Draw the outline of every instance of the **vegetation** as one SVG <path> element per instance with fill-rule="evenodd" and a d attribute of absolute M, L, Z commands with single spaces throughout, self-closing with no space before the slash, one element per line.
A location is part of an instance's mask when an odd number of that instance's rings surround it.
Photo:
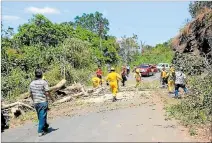
<path fill-rule="evenodd" d="M 132 65 L 138 65 L 146 63 L 151 64 L 156 64 L 162 62 L 162 63 L 166 62 L 167 63 L 171 63 L 172 59 L 173 59 L 174 53 L 170 47 L 169 44 L 165 43 L 161 44 L 158 44 L 154 47 L 147 46 L 146 48 L 144 45 L 142 54 L 137 54 L 133 57 L 134 61 L 133 60 Z"/>
<path fill-rule="evenodd" d="M 189 11 L 192 17 L 193 18 L 194 18 L 199 14 L 200 14 L 203 9 L 206 8 L 212 9 L 212 1 L 193 1 L 195 2 L 191 2 L 189 5 Z"/>
<path fill-rule="evenodd" d="M 77 17 L 75 22 L 61 23 L 62 24 L 53 23 L 43 15 L 37 14 L 32 17 L 29 22 L 19 26 L 18 31 L 15 35 L 12 28 L 2 29 L 2 48 L 1 52 L 2 56 L 2 60 L 1 79 L 2 77 L 1 92 L 2 96 L 13 100 L 21 94 L 28 90 L 29 83 L 33 80 L 35 68 L 39 67 L 43 69 L 46 78 L 51 86 L 55 84 L 63 78 L 65 77 L 69 83 L 73 83 L 74 81 L 88 83 L 90 74 L 94 71 L 98 64 L 104 66 L 105 63 L 116 64 L 120 58 L 118 54 L 119 46 L 116 42 L 116 38 L 105 34 L 104 37 L 99 37 L 99 35 L 86 27 L 83 26 L 83 23 L 79 23 L 80 20 Z M 91 21 L 98 20 L 97 15 L 101 20 L 102 14 L 96 12 L 94 17 L 89 17 Z M 102 18 L 108 25 L 109 23 L 106 18 Z M 94 25 L 97 23 L 90 23 Z M 106 31 L 110 29 L 105 28 Z"/>
<path fill-rule="evenodd" d="M 198 55 L 192 54 L 194 50 L 188 50 L 196 47 L 188 43 L 191 41 L 194 43 L 193 41 L 189 39 L 192 30 L 193 34 L 197 33 L 201 30 L 207 29 L 203 26 L 211 25 L 207 22 L 212 20 L 211 14 L 212 8 L 212 3 L 208 1 L 208 2 L 200 1 L 202 2 L 192 2 L 189 7 L 190 12 L 192 17 L 195 18 L 194 21 L 201 21 L 201 26 L 196 22 L 191 22 L 186 25 L 184 29 L 186 32 L 183 33 L 183 39 L 179 36 L 174 39 L 173 44 L 177 51 L 175 55 L 173 61 L 178 68 L 179 66 L 183 67 L 184 71 L 188 76 L 188 84 L 189 92 L 187 96 L 181 100 L 180 104 L 173 105 L 167 108 L 169 115 L 176 118 L 181 120 L 184 124 L 190 127 L 190 131 L 191 135 L 196 135 L 195 128 L 198 125 L 206 125 L 211 123 L 212 119 L 212 90 L 211 86 L 212 80 L 212 67 L 210 54 L 211 54 L 211 40 L 204 40 L 200 46 L 202 48 L 197 48 L 197 50 L 200 54 Z M 201 35 L 203 36 L 196 37 L 195 41 L 200 41 L 203 39 L 208 39 L 207 35 Z M 180 52 L 181 48 L 179 47 L 181 41 L 182 46 L 187 43 L 187 47 L 183 48 L 186 50 Z M 184 40 L 184 43 L 180 40 L 180 39 Z M 209 9 L 205 9 L 206 6 Z M 208 33 L 212 31 L 208 30 Z"/>

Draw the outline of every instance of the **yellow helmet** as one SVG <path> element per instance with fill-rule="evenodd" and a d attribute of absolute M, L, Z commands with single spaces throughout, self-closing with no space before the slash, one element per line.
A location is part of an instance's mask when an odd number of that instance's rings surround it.
<path fill-rule="evenodd" d="M 115 71 L 115 68 L 113 67 L 111 67 L 111 71 Z"/>
<path fill-rule="evenodd" d="M 139 69 L 136 69 L 136 72 L 139 73 Z"/>

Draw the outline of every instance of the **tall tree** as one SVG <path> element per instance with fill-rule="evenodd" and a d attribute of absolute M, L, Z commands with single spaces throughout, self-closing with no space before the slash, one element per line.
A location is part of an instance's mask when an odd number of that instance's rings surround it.
<path fill-rule="evenodd" d="M 15 38 L 19 40 L 23 45 L 27 45 L 28 46 L 36 44 L 40 44 L 46 47 L 47 46 L 55 46 L 63 42 L 64 39 L 68 37 L 73 30 L 72 26 L 69 24 L 63 24 L 65 23 L 59 24 L 55 24 L 53 23 L 48 19 L 44 16 L 40 14 L 35 14 L 32 19 L 29 20 L 29 22 L 22 25 L 18 28 L 18 32 L 15 36 Z"/>
<path fill-rule="evenodd" d="M 96 13 L 85 14 L 85 13 L 81 16 L 76 16 L 75 18 L 75 22 L 76 26 L 80 26 L 89 30 L 99 35 L 104 34 L 102 35 L 106 35 L 109 30 L 109 23 L 108 19 L 104 18 L 102 13 L 98 12 L 94 12 Z"/>
<path fill-rule="evenodd" d="M 138 37 L 134 33 L 132 37 L 125 37 L 127 36 L 122 37 L 120 41 L 119 40 L 120 46 L 120 48 L 119 53 L 122 58 L 123 62 L 130 63 L 132 61 L 133 57 L 137 52 L 138 54 L 139 45 L 137 41 Z"/>

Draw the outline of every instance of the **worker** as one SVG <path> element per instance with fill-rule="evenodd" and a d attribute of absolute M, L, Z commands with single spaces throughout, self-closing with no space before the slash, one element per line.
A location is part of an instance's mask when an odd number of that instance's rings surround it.
<path fill-rule="evenodd" d="M 183 68 L 181 67 L 180 66 L 179 71 L 176 72 L 175 77 L 175 98 L 179 98 L 178 93 L 179 93 L 179 89 L 180 87 L 183 88 L 183 89 L 186 94 L 188 90 L 187 89 L 185 85 L 186 81 L 186 77 L 184 73 L 183 72 Z"/>
<path fill-rule="evenodd" d="M 118 90 L 118 84 L 119 80 L 121 80 L 122 79 L 120 75 L 117 73 L 116 73 L 114 68 L 112 66 L 111 69 L 111 74 L 110 72 L 106 78 L 106 81 L 108 81 L 113 95 L 113 101 L 114 103 L 117 99 L 116 97 Z"/>
<path fill-rule="evenodd" d="M 166 77 L 168 80 L 168 90 L 170 94 L 173 93 L 174 88 L 175 76 L 175 70 L 172 64 L 170 67 L 170 69 L 168 73 L 167 73 Z"/>
<path fill-rule="evenodd" d="M 47 95 L 54 103 L 54 98 L 50 95 L 48 83 L 44 80 L 42 79 L 43 75 L 42 71 L 40 69 L 36 69 L 35 72 L 35 80 L 33 80 L 30 84 L 30 95 L 33 101 L 37 114 L 39 122 L 38 127 L 38 133 L 39 137 L 47 133 L 48 131 L 49 124 L 47 122 L 47 114 L 48 108 Z"/>
<path fill-rule="evenodd" d="M 136 89 L 139 85 L 140 87 L 141 81 L 141 74 L 138 68 L 137 70 L 136 68 L 134 76 L 136 80 Z"/>
<path fill-rule="evenodd" d="M 93 87 L 96 88 L 100 85 L 100 80 L 101 82 L 100 78 L 99 78 L 95 76 L 95 77 L 92 78 Z"/>
<path fill-rule="evenodd" d="M 103 74 L 100 66 L 98 66 L 98 68 L 96 72 L 97 77 L 100 79 L 100 83 L 102 86 L 102 74 Z"/>
<path fill-rule="evenodd" d="M 135 72 L 137 68 L 135 64 L 132 71 L 133 72 Z"/>
<path fill-rule="evenodd" d="M 167 77 L 166 76 L 167 72 L 164 65 L 163 66 L 161 73 L 161 80 L 163 89 L 165 86 L 166 88 L 167 82 Z"/>
<path fill-rule="evenodd" d="M 125 82 L 127 81 L 127 71 L 125 66 L 123 66 L 122 69 L 121 73 L 122 79 L 122 86 L 125 86 Z"/>

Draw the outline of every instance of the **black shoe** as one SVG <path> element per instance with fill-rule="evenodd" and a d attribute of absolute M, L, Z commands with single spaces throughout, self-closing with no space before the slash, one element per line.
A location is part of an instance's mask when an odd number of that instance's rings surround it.
<path fill-rule="evenodd" d="M 113 97 L 113 102 L 117 101 L 117 98 L 115 97 Z"/>
<path fill-rule="evenodd" d="M 43 131 L 46 133 L 48 133 L 49 124 L 47 123 L 44 128 Z"/>

